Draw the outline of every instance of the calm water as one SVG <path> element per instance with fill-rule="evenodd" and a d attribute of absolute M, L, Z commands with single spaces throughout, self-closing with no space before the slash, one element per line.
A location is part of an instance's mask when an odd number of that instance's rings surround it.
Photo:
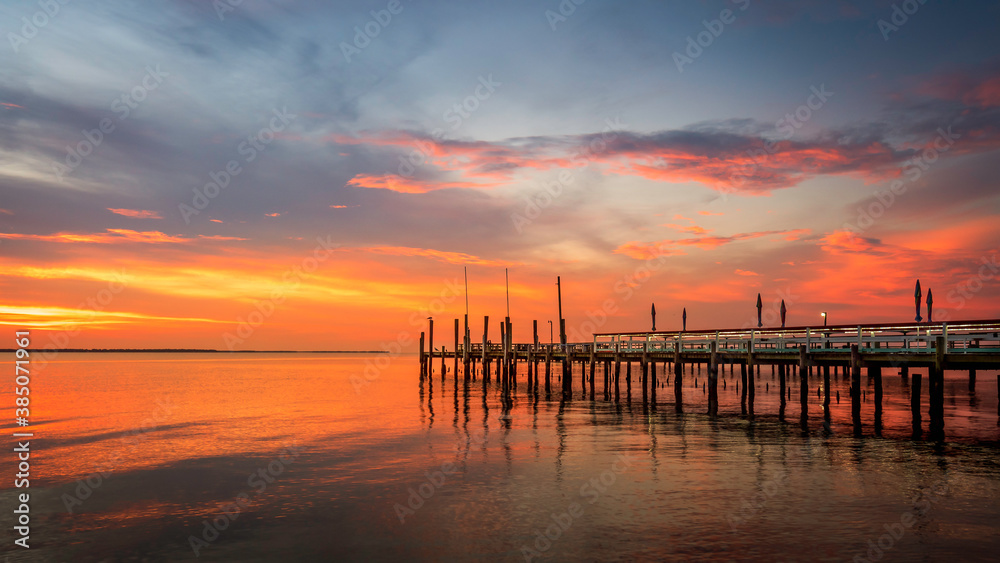
<path fill-rule="evenodd" d="M 2 457 L 4 554 L 11 561 L 131 561 L 526 560 L 800 560 L 995 561 L 1000 545 L 1000 459 L 996 372 L 980 372 L 976 392 L 969 392 L 965 373 L 946 374 L 946 444 L 910 440 L 909 396 L 898 375 L 885 374 L 886 411 L 882 438 L 873 436 L 871 395 L 863 408 L 866 438 L 852 438 L 847 381 L 833 378 L 842 402 L 831 406 L 832 424 L 827 431 L 812 379 L 807 431 L 799 427 L 798 386 L 793 383 L 784 423 L 778 420 L 777 382 L 766 367 L 757 383 L 755 419 L 742 418 L 734 378 L 726 371 L 720 384 L 720 418 L 704 417 L 703 373 L 685 376 L 685 414 L 674 413 L 672 387 L 657 388 L 657 404 L 644 409 L 637 385 L 627 397 L 623 376 L 619 402 L 605 399 L 599 380 L 594 402 L 576 383 L 572 400 L 560 401 L 559 393 L 529 392 L 523 380 L 509 402 L 478 381 L 468 387 L 437 376 L 421 387 L 414 357 L 380 358 L 370 386 L 355 385 L 375 356 L 303 355 L 65 354 L 32 377 L 31 551 L 12 547 L 13 455 Z M 14 419 L 5 401 L 4 420 Z M 11 398 L 9 378 L 1 389 Z"/>

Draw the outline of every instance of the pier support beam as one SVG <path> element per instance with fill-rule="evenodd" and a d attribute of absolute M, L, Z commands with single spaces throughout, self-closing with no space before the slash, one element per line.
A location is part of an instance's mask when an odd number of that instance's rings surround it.
<path fill-rule="evenodd" d="M 882 409 L 883 396 L 882 365 L 868 365 L 868 371 L 869 379 L 874 378 L 875 396 L 875 408 L 874 423 L 876 436 L 881 436 L 883 408 Z"/>
<path fill-rule="evenodd" d="M 943 335 L 936 338 L 936 347 L 935 366 L 930 370 L 929 383 L 929 391 L 930 439 L 935 440 L 944 440 L 943 389 L 943 377 L 945 366 L 946 340 Z"/>
<path fill-rule="evenodd" d="M 427 371 L 427 375 L 430 376 L 433 374 L 433 357 L 434 350 L 433 343 L 434 339 L 433 337 L 434 333 L 433 328 L 433 319 L 429 319 L 428 330 L 428 350 L 427 363 L 428 367 Z"/>
<path fill-rule="evenodd" d="M 426 376 L 426 371 L 427 367 L 425 353 L 425 334 L 422 330 L 420 334 L 419 345 L 420 373 L 421 377 L 422 378 Z"/>
<path fill-rule="evenodd" d="M 683 402 L 682 381 L 683 365 L 681 361 L 681 349 L 680 351 L 681 342 L 679 338 L 675 340 L 674 361 L 674 383 L 675 405 L 675 411 L 679 413 L 683 411 Z"/>
<path fill-rule="evenodd" d="M 861 357 L 858 345 L 854 343 L 851 347 L 851 389 L 852 411 L 852 421 L 854 429 L 854 437 L 861 437 L 862 433 L 861 420 L 861 389 L 860 385 L 861 377 Z"/>
<path fill-rule="evenodd" d="M 805 344 L 799 346 L 799 371 L 801 375 L 800 380 L 800 399 L 801 409 L 800 420 L 803 430 L 807 429 L 808 415 L 808 394 L 809 386 L 806 367 L 807 363 L 807 349 Z"/>
<path fill-rule="evenodd" d="M 717 346 L 715 342 L 710 342 L 710 358 L 708 380 L 708 414 L 715 417 L 718 413 L 718 395 L 717 391 L 718 375 L 718 367 Z"/>
<path fill-rule="evenodd" d="M 459 368 L 459 356 L 458 352 L 459 348 L 459 341 L 460 321 L 457 317 L 454 321 L 454 342 L 455 346 L 454 369 L 454 378 L 457 383 Z"/>
<path fill-rule="evenodd" d="M 747 415 L 747 406 L 748 368 L 747 363 L 740 363 L 741 381 L 740 380 L 741 408 L 741 415 Z"/>
<path fill-rule="evenodd" d="M 484 385 L 490 378 L 488 351 L 488 338 L 489 316 L 484 316 L 484 328 L 482 346 L 481 369 L 484 381 Z"/>

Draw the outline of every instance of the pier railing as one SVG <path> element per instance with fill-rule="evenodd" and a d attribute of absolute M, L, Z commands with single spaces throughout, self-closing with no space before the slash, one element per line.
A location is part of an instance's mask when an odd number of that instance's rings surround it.
<path fill-rule="evenodd" d="M 960 321 L 944 323 L 880 324 L 851 326 L 801 327 L 704 331 L 596 333 L 592 342 L 570 343 L 564 346 L 558 343 L 512 344 L 512 351 L 521 355 L 530 352 L 537 354 L 588 353 L 664 353 L 709 351 L 714 342 L 719 353 L 779 352 L 798 353 L 803 344 L 809 352 L 842 352 L 857 344 L 860 350 L 894 353 L 934 353 L 938 336 L 945 336 L 948 354 L 975 353 L 1000 353 L 1000 321 Z M 503 343 L 487 343 L 487 354 L 501 354 L 504 349 Z M 483 343 L 474 343 L 469 346 L 470 354 L 482 355 Z M 457 352 L 464 353 L 464 346 L 460 344 Z"/>

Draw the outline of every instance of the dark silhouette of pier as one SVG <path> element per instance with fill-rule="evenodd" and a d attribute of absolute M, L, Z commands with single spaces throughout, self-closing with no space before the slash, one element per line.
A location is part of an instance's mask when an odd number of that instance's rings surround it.
<path fill-rule="evenodd" d="M 555 363 L 563 394 L 568 398 L 574 386 L 572 364 L 580 364 L 579 386 L 593 394 L 600 364 L 606 390 L 613 388 L 617 397 L 623 364 L 625 384 L 631 393 L 633 364 L 637 364 L 643 403 L 655 399 L 658 364 L 674 391 L 674 409 L 683 412 L 683 376 L 705 365 L 709 415 L 718 415 L 718 375 L 721 369 L 740 370 L 741 413 L 753 416 L 755 381 L 763 365 L 778 373 L 781 415 L 790 396 L 788 378 L 799 378 L 802 426 L 807 425 L 810 376 L 819 379 L 817 393 L 822 393 L 824 420 L 830 423 L 830 374 L 851 377 L 852 421 L 855 435 L 861 436 L 861 378 L 863 370 L 874 384 L 876 434 L 881 426 L 883 368 L 896 368 L 907 379 L 911 368 L 927 368 L 930 439 L 944 439 L 944 370 L 967 370 L 970 390 L 975 388 L 977 370 L 1000 370 L 1000 320 L 985 320 L 713 330 L 595 333 L 591 342 L 539 343 L 537 321 L 533 322 L 533 339 L 527 343 L 514 343 L 509 317 L 500 323 L 500 343 L 492 343 L 489 338 L 489 317 L 485 317 L 482 342 L 472 343 L 466 315 L 464 337 L 460 338 L 459 318 L 454 321 L 454 348 L 433 348 L 433 320 L 429 320 L 428 336 L 430 344 L 425 351 L 425 333 L 420 336 L 421 378 L 433 376 L 435 360 L 440 360 L 440 376 L 445 377 L 449 361 L 456 381 L 461 370 L 466 381 L 481 377 L 484 384 L 494 377 L 504 390 L 517 387 L 517 364 L 527 364 L 527 385 L 551 387 Z M 910 379 L 914 436 L 921 435 L 923 378 L 918 371 Z M 561 336 L 565 334 L 565 319 L 560 319 Z"/>

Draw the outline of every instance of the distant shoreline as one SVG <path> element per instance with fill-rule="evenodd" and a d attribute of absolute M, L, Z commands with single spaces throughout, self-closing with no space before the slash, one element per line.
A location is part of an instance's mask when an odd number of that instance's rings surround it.
<path fill-rule="evenodd" d="M 380 353 L 384 354 L 389 352 L 381 350 L 339 350 L 325 351 L 321 350 L 315 351 L 277 350 L 241 350 L 233 351 L 209 349 L 61 349 L 59 350 L 51 350 L 48 352 L 89 353 L 223 353 L 227 354 L 232 353 L 285 353 L 308 354 L 346 354 L 363 353 L 367 354 L 376 353 Z M 0 349 L 0 353 L 14 353 L 16 349 Z M 37 350 L 29 348 L 29 352 Z"/>

